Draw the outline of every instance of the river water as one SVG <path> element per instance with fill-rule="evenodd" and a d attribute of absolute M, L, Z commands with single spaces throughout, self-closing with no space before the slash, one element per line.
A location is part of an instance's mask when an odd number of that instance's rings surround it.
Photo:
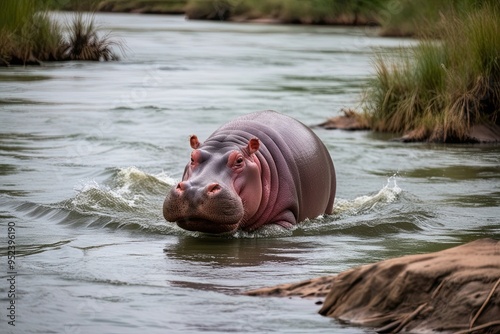
<path fill-rule="evenodd" d="M 0 275 L 0 333 L 271 333 L 349 333 L 372 332 L 317 315 L 316 300 L 243 297 L 244 290 L 338 273 L 351 267 L 392 257 L 439 250 L 483 237 L 500 238 L 500 151 L 498 146 L 468 145 L 405 144 L 388 140 L 392 136 L 363 132 L 315 130 L 328 147 L 336 167 L 338 183 L 334 214 L 307 221 L 290 231 L 273 228 L 221 238 L 186 232 L 163 220 L 161 207 L 165 194 L 180 177 L 190 153 L 188 136 L 195 132 L 202 141 L 221 124 L 237 116 L 257 110 L 275 109 L 312 126 L 359 103 L 362 90 L 373 73 L 372 61 L 375 50 L 388 52 L 413 41 L 377 37 L 374 31 L 355 28 L 268 25 L 186 21 L 182 17 L 121 14 L 97 14 L 97 21 L 126 44 L 126 55 L 119 62 L 71 62 L 47 64 L 37 67 L 0 69 L 0 232 L 1 248 Z M 7 265 L 8 225 L 14 227 L 16 259 L 12 269 Z M 7 307 L 15 300 L 15 327 L 10 326 Z M 15 298 L 8 297 L 10 272 L 15 272 Z"/>

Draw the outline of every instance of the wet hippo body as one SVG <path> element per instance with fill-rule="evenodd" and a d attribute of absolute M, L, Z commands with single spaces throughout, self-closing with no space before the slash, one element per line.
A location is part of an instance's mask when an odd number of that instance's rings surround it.
<path fill-rule="evenodd" d="M 292 118 L 273 111 L 263 111 L 242 116 L 220 127 L 202 145 L 196 136 L 189 137 L 192 149 L 191 162 L 187 164 L 181 181 L 171 189 L 164 202 L 163 213 L 166 220 L 177 223 L 180 227 L 188 230 L 212 233 L 229 233 L 239 229 L 253 231 L 266 224 L 277 224 L 287 228 L 307 218 L 314 218 L 324 213 L 331 214 L 336 190 L 335 170 L 330 155 L 321 140 L 305 125 Z"/>

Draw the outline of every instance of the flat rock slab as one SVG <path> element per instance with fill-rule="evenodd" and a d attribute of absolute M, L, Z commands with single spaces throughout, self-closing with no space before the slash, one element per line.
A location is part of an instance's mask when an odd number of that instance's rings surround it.
<path fill-rule="evenodd" d="M 470 243 L 435 253 L 405 256 L 359 267 L 343 272 L 335 276 L 327 276 L 292 284 L 284 284 L 274 287 L 249 291 L 244 294 L 255 296 L 297 296 L 311 298 L 325 298 L 320 314 L 354 324 L 373 327 L 380 333 L 410 332 L 415 333 L 445 332 L 452 333 L 500 333 L 500 241 L 489 239 L 482 239 Z"/>

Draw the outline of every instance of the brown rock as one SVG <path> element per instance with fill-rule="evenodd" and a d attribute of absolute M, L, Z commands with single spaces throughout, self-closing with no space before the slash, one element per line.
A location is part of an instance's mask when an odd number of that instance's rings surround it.
<path fill-rule="evenodd" d="M 315 279 L 297 284 L 281 285 L 277 287 L 251 291 L 246 294 L 252 295 L 317 297 L 323 295 L 329 290 L 319 314 L 355 324 L 376 327 L 380 333 L 415 332 L 486 333 L 500 333 L 500 242 L 492 239 L 482 239 L 460 246 L 434 253 L 401 257 L 355 268 L 344 272 L 336 276 Z"/>
<path fill-rule="evenodd" d="M 492 123 L 488 124 L 484 123 L 482 124 L 476 124 L 471 126 L 466 137 L 462 139 L 452 138 L 448 138 L 445 142 L 456 143 L 500 143 L 500 126 Z M 443 142 L 443 135 L 439 128 L 433 131 L 423 128 L 417 128 L 405 133 L 402 137 L 394 139 L 395 141 L 410 142 L 419 142 L 423 141 L 436 142 Z"/>
<path fill-rule="evenodd" d="M 470 136 L 472 140 L 482 143 L 495 143 L 500 142 L 500 126 L 493 124 L 478 124 L 471 127 Z"/>
<path fill-rule="evenodd" d="M 330 118 L 325 122 L 318 125 L 318 127 L 322 127 L 326 129 L 337 129 L 354 131 L 355 130 L 368 130 L 369 126 L 366 118 L 361 115 L 353 110 L 349 109 L 342 109 L 344 115 L 339 116 Z"/>
<path fill-rule="evenodd" d="M 251 296 L 265 296 L 286 297 L 299 296 L 305 298 L 312 298 L 316 297 L 325 298 L 330 291 L 330 287 L 335 276 L 324 276 L 297 283 L 289 283 L 267 288 L 262 288 L 245 292 L 244 294 Z"/>

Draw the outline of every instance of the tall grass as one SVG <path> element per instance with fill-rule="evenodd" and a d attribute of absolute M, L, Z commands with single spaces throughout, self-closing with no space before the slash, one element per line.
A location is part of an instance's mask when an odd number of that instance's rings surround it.
<path fill-rule="evenodd" d="M 111 60 L 117 58 L 112 48 L 117 46 L 121 49 L 120 43 L 114 41 L 107 35 L 102 36 L 98 35 L 98 30 L 94 22 L 93 15 L 86 18 L 81 14 L 77 14 L 71 23 L 66 28 L 52 19 L 47 10 L 47 2 L 36 0 L 21 0 L 0 2 L 0 66 L 38 64 L 44 61 L 85 60 Z"/>
<path fill-rule="evenodd" d="M 450 142 L 469 140 L 470 128 L 476 124 L 500 124 L 500 102 L 500 12 L 498 6 L 485 3 L 482 7 L 465 15 L 456 15 L 442 20 L 440 28 L 441 41 L 425 39 L 409 50 L 403 50 L 397 58 L 388 59 L 386 55 L 379 55 L 375 60 L 376 76 L 364 100 L 364 107 L 372 128 L 379 131 L 386 131 L 406 134 L 413 140 L 424 140 Z"/>
<path fill-rule="evenodd" d="M 29 29 L 29 19 L 35 15 L 37 10 L 40 6 L 41 2 L 35 2 L 31 0 L 20 0 L 18 1 L 4 1 L 0 2 L 0 65 L 7 65 L 12 62 L 16 62 L 23 59 L 30 61 L 33 59 L 31 50 L 34 43 L 33 39 L 28 36 L 33 32 Z"/>
<path fill-rule="evenodd" d="M 37 10 L 40 10 L 44 2 L 45 1 L 22 0 L 10 1 L 0 1 L 0 29 L 5 30 L 11 31 L 15 31 L 22 28 L 23 25 L 35 14 Z"/>

